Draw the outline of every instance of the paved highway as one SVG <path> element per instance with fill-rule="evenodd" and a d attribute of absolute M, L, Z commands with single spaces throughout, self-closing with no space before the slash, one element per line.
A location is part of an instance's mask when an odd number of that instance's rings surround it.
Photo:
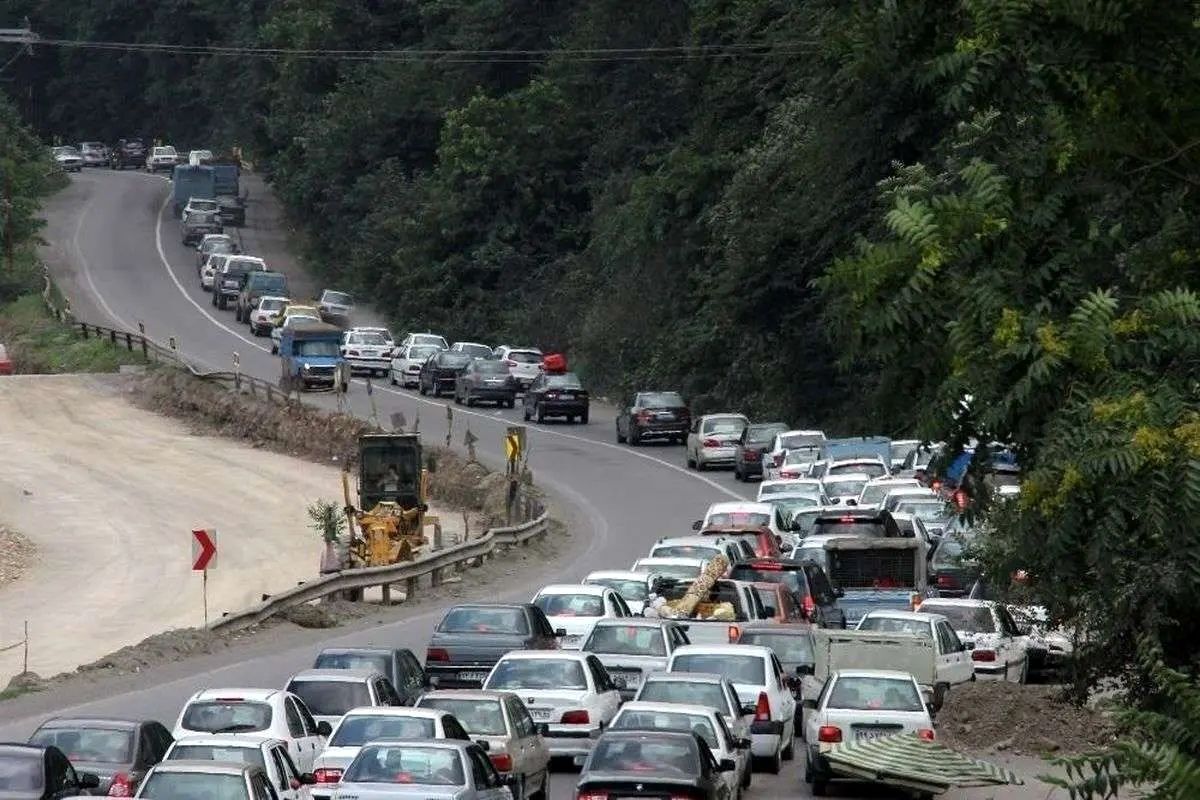
<path fill-rule="evenodd" d="M 276 381 L 279 369 L 267 339 L 252 337 L 230 312 L 217 311 L 197 283 L 194 251 L 179 244 L 176 222 L 167 213 L 168 182 L 140 172 L 85 171 L 51 204 L 46 234 L 56 255 L 54 269 L 80 318 L 134 330 L 142 322 L 148 335 L 162 341 L 175 337 L 185 358 L 217 368 L 229 370 L 233 351 L 239 352 L 243 372 Z M 527 599 L 542 583 L 575 579 L 596 568 L 625 566 L 644 554 L 655 537 L 685 533 L 710 502 L 752 496 L 755 487 L 738 484 L 729 473 L 696 473 L 685 469 L 680 446 L 644 446 L 636 449 L 615 444 L 613 410 L 593 406 L 590 425 L 529 424 L 529 462 L 537 482 L 555 495 L 583 545 L 565 564 L 552 565 L 496 599 Z M 443 610 L 431 607 L 397 623 L 354 633 L 336 633 L 323 643 L 224 663 L 211 659 L 167 671 L 168 678 L 70 703 L 53 711 L 155 717 L 171 725 L 186 696 L 205 686 L 280 686 L 291 673 L 308 666 L 318 647 L 387 641 L 423 653 L 430 629 Z M 433 442 L 445 440 L 447 400 L 433 400 L 378 384 L 373 397 L 381 420 L 400 410 L 410 422 L 419 415 L 421 431 Z M 477 411 L 454 406 L 455 442 L 460 442 L 468 419 L 482 460 L 495 466 L 501 462 L 503 426 L 521 421 L 520 411 Z M 281 246 L 281 232 L 263 223 L 264 199 L 252 199 L 244 236 L 247 252 L 266 257 L 275 268 L 286 270 L 294 261 Z M 756 775 L 751 798 L 808 797 L 798 759 L 779 776 Z M 0 721 L 0 740 L 24 736 L 47 712 L 40 709 L 38 715 Z M 348 397 L 354 413 L 368 417 L 372 406 L 361 381 L 356 381 Z M 552 800 L 569 798 L 574 784 L 570 774 L 557 774 L 552 782 Z M 328 408 L 335 406 L 332 395 L 313 393 L 305 401 Z M 445 331 L 450 336 L 473 339 L 470 331 Z"/>

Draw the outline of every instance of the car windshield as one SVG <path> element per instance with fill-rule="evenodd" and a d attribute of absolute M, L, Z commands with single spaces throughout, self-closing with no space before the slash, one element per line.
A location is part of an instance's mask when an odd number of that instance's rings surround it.
<path fill-rule="evenodd" d="M 781 449 L 785 449 L 790 451 L 795 448 L 802 448 L 815 450 L 825 441 L 825 437 L 821 434 L 805 433 L 792 433 L 790 434 L 781 434 L 779 444 Z"/>
<path fill-rule="evenodd" d="M 758 583 L 779 583 L 783 584 L 793 591 L 800 593 L 806 593 L 806 587 L 799 569 L 795 568 L 787 569 L 780 569 L 760 568 L 750 564 L 738 564 L 730 572 L 730 579 Z M 771 606 L 776 605 L 774 590 L 770 590 L 770 599 L 763 602 Z M 764 586 L 761 591 L 767 591 Z"/>
<path fill-rule="evenodd" d="M 192 211 L 201 210 L 217 210 L 219 206 L 216 200 L 201 199 L 193 198 L 188 201 L 188 206 Z"/>
<path fill-rule="evenodd" d="M 336 341 L 322 340 L 303 340 L 296 343 L 296 354 L 300 356 L 311 357 L 336 357 L 340 355 L 340 350 L 339 345 Z"/>
<path fill-rule="evenodd" d="M 919 518 L 924 522 L 945 521 L 951 516 L 945 503 L 939 500 L 930 501 L 926 500 L 911 500 L 898 503 L 894 510 L 898 513 L 904 513 L 911 514 Z"/>
<path fill-rule="evenodd" d="M 543 689 L 557 689 L 580 690 L 588 689 L 582 663 L 573 659 L 554 659 L 532 658 L 503 660 L 498 663 L 487 680 L 484 688 L 491 690 L 520 689 L 536 690 Z"/>
<path fill-rule="evenodd" d="M 282 273 L 259 272 L 252 278 L 253 287 L 260 292 L 278 292 L 286 289 L 286 278 Z"/>
<path fill-rule="evenodd" d="M 909 454 L 913 452 L 919 446 L 919 442 L 893 442 L 890 446 L 890 457 L 893 462 L 900 462 L 906 460 Z"/>
<path fill-rule="evenodd" d="M 769 443 L 773 440 L 774 436 L 780 432 L 780 426 L 776 425 L 749 425 L 745 434 L 747 443 L 764 444 Z"/>
<path fill-rule="evenodd" d="M 607 741 L 601 740 L 597 742 L 587 766 L 588 771 L 601 772 L 625 772 L 663 774 L 689 776 L 701 774 L 701 767 L 693 745 L 677 741 L 656 741 L 652 739 L 616 737 Z"/>
<path fill-rule="evenodd" d="M 461 786 L 466 783 L 458 749 L 447 748 L 378 745 L 364 748 L 351 764 L 342 778 L 342 783 L 375 783 L 447 786 Z"/>
<path fill-rule="evenodd" d="M 349 305 L 353 304 L 352 298 L 349 294 L 331 291 L 326 291 L 323 296 L 322 300 L 326 303 L 341 305 Z"/>
<path fill-rule="evenodd" d="M 888 493 L 897 489 L 909 486 L 915 487 L 919 485 L 914 481 L 912 482 L 902 482 L 870 483 L 864 486 L 859 499 L 860 504 L 878 505 Z"/>
<path fill-rule="evenodd" d="M 658 545 L 653 548 L 652 557 L 676 557 L 710 559 L 722 553 L 721 549 L 717 547 L 687 544 L 679 544 L 675 545 Z"/>
<path fill-rule="evenodd" d="M 272 710 L 269 704 L 258 702 L 245 702 L 230 700 L 194 701 L 187 708 L 183 716 L 182 725 L 183 729 L 206 732 L 247 732 L 265 730 L 271 725 Z"/>
<path fill-rule="evenodd" d="M 514 362 L 526 364 L 540 364 L 543 360 L 543 356 L 540 352 L 534 351 L 521 351 L 516 350 L 507 352 L 506 359 Z"/>
<path fill-rule="evenodd" d="M 866 479 L 857 478 L 855 479 L 826 479 L 824 482 L 824 489 L 828 497 L 847 497 L 851 496 L 856 497 L 860 495 L 867 482 Z"/>
<path fill-rule="evenodd" d="M 792 635 L 754 631 L 745 631 L 738 640 L 741 644 L 764 646 L 772 649 L 781 662 L 792 664 L 800 663 L 809 664 L 814 663 L 813 638 L 809 635 Z"/>
<path fill-rule="evenodd" d="M 736 684 L 765 685 L 764 659 L 758 656 L 746 656 L 723 653 L 719 654 L 697 654 L 676 655 L 669 670 L 675 672 L 691 672 L 719 674 Z"/>
<path fill-rule="evenodd" d="M 568 616 L 591 617 L 603 616 L 604 612 L 603 598 L 599 595 L 585 594 L 546 594 L 535 598 L 534 603 L 548 616 Z"/>
<path fill-rule="evenodd" d="M 815 504 L 820 492 L 820 486 L 816 484 L 802 484 L 781 483 L 777 484 L 769 484 L 761 486 L 760 490 L 760 494 L 763 498 L 778 494 L 785 495 L 802 494 L 810 499 L 810 504 Z"/>
<path fill-rule="evenodd" d="M 277 311 L 281 309 L 285 306 L 286 302 L 287 301 L 266 299 L 260 301 L 259 309 L 265 311 Z"/>
<path fill-rule="evenodd" d="M 787 496 L 766 498 L 763 502 L 768 502 L 774 507 L 786 525 L 790 525 L 793 519 L 799 516 L 802 511 L 819 508 L 820 504 L 815 496 L 802 495 L 798 497 L 790 492 Z"/>
<path fill-rule="evenodd" d="M 391 659 L 388 655 L 384 654 L 320 653 L 314 664 L 314 668 L 327 669 L 356 670 L 374 670 L 386 675 L 390 673 Z"/>
<path fill-rule="evenodd" d="M 62 146 L 54 148 L 54 155 L 78 155 L 79 151 L 70 146 Z"/>
<path fill-rule="evenodd" d="M 328 743 L 331 747 L 359 747 L 368 742 L 382 740 L 429 739 L 436 738 L 436 728 L 434 719 L 415 717 L 353 715 L 344 717 Z"/>
<path fill-rule="evenodd" d="M 739 434 L 748 424 L 744 418 L 736 417 L 719 417 L 717 418 L 707 418 L 703 424 L 702 433 L 709 434 Z"/>
<path fill-rule="evenodd" d="M 932 603 L 927 601 L 921 604 L 920 610 L 924 613 L 940 614 L 946 617 L 952 628 L 957 631 L 969 633 L 996 633 L 996 628 L 991 610 L 985 606 L 964 606 Z"/>
<path fill-rule="evenodd" d="M 524 613 L 521 609 L 507 608 L 463 607 L 451 609 L 439 625 L 438 631 L 448 633 L 499 633 L 511 635 L 524 635 L 530 631 Z"/>
<path fill-rule="evenodd" d="M 931 632 L 929 623 L 924 621 L 904 618 L 894 618 L 883 616 L 870 616 L 862 619 L 858 627 L 859 630 L 893 633 L 906 633 L 931 638 Z"/>
<path fill-rule="evenodd" d="M 409 347 L 406 356 L 409 360 L 424 360 L 434 353 L 439 352 L 441 348 L 435 345 L 415 345 Z"/>
<path fill-rule="evenodd" d="M 176 154 L 176 149 L 172 146 L 161 146 L 155 148 L 155 153 L 159 155 L 172 155 Z"/>
<path fill-rule="evenodd" d="M 759 512 L 733 511 L 735 512 L 717 512 L 709 515 L 705 521 L 705 527 L 768 527 L 771 521 L 770 514 Z"/>
<path fill-rule="evenodd" d="M 640 393 L 638 397 L 641 407 L 652 408 L 677 408 L 685 406 L 682 396 L 676 392 L 649 392 L 647 393 Z"/>
<path fill-rule="evenodd" d="M 801 535 L 809 535 L 813 530 L 817 519 L 821 514 L 826 513 L 823 508 L 822 507 L 802 508 L 792 511 L 788 521 L 790 528 Z"/>
<path fill-rule="evenodd" d="M 246 781 L 241 774 L 221 774 L 194 772 L 155 771 L 145 782 L 138 792 L 139 797 L 167 800 L 171 798 L 204 798 L 204 800 L 248 800 L 248 790 Z"/>
<path fill-rule="evenodd" d="M 689 714 L 659 711 L 637 710 L 621 712 L 611 726 L 610 730 L 653 730 L 697 733 L 711 748 L 716 749 L 720 746 L 715 729 L 710 718 L 696 714 Z"/>
<path fill-rule="evenodd" d="M 864 474 L 872 478 L 876 478 L 881 477 L 888 473 L 884 465 L 878 462 L 853 462 L 844 464 L 836 464 L 829 467 L 826 474 L 834 476 L 851 473 Z"/>
<path fill-rule="evenodd" d="M 836 682 L 826 703 L 826 708 L 861 710 L 880 710 L 914 712 L 923 710 L 924 706 L 915 684 L 910 680 L 894 678 L 859 677 L 840 677 Z"/>
<path fill-rule="evenodd" d="M 293 680 L 287 688 L 302 699 L 314 715 L 323 716 L 340 716 L 353 708 L 372 704 L 367 684 L 361 681 Z"/>
<path fill-rule="evenodd" d="M 238 747 L 207 744 L 176 744 L 171 750 L 167 760 L 175 761 L 180 760 L 203 760 L 245 764 L 266 769 L 265 759 L 261 748 L 257 746 Z"/>
<path fill-rule="evenodd" d="M 40 754 L 14 754 L 6 753 L 0 755 L 0 792 L 7 793 L 17 793 L 36 792 L 43 788 L 44 778 L 42 764 L 42 758 Z"/>
<path fill-rule="evenodd" d="M 731 710 L 723 687 L 716 683 L 685 681 L 657 680 L 646 682 L 636 699 L 640 701 L 648 701 L 700 705 L 713 708 L 723 714 L 728 714 Z"/>
<path fill-rule="evenodd" d="M 492 355 L 492 349 L 484 345 L 463 343 L 458 345 L 457 350 L 458 351 L 475 358 L 489 359 Z"/>
<path fill-rule="evenodd" d="M 796 447 L 789 448 L 783 463 L 787 465 L 810 464 L 817 460 L 819 455 L 819 448 L 815 447 Z"/>
<path fill-rule="evenodd" d="M 563 373 L 565 374 L 551 375 L 546 376 L 546 387 L 556 389 L 582 389 L 582 385 L 577 376 L 571 373 Z"/>
<path fill-rule="evenodd" d="M 666 651 L 662 631 L 656 627 L 628 625 L 604 625 L 595 627 L 582 649 L 586 652 L 612 654 L 650 656 L 666 656 Z"/>
<path fill-rule="evenodd" d="M 609 578 L 590 578 L 587 582 L 593 585 L 605 586 L 611 588 L 628 601 L 636 601 L 640 602 L 646 600 L 649 592 L 648 586 L 645 580 Z"/>
<path fill-rule="evenodd" d="M 475 362 L 475 371 L 481 374 L 492 375 L 505 375 L 509 374 L 509 368 L 501 362 L 495 361 L 485 361 L 481 360 Z"/>
<path fill-rule="evenodd" d="M 227 239 L 216 239 L 207 241 L 202 244 L 201 251 L 205 253 L 232 253 L 234 250 L 234 243 Z"/>
<path fill-rule="evenodd" d="M 644 564 L 640 561 L 635 566 L 635 571 L 655 574 L 673 578 L 694 578 L 699 575 L 701 567 L 697 565 Z"/>
<path fill-rule="evenodd" d="M 464 354 L 445 351 L 440 351 L 436 358 L 436 364 L 441 367 L 458 369 L 472 362 L 472 358 Z"/>
<path fill-rule="evenodd" d="M 828 573 L 828 555 L 824 548 L 820 546 L 807 546 L 798 548 L 794 551 L 792 556 L 794 560 L 807 561 L 820 565 Z"/>
<path fill-rule="evenodd" d="M 506 727 L 500 703 L 496 700 L 484 699 L 458 699 L 443 697 L 423 698 L 420 703 L 420 707 L 447 711 L 455 717 L 470 735 L 505 735 Z"/>
<path fill-rule="evenodd" d="M 936 569 L 951 567 L 960 567 L 972 560 L 966 557 L 968 542 L 960 535 L 945 536 L 938 545 L 931 561 L 932 566 Z"/>
<path fill-rule="evenodd" d="M 116 729 L 55 727 L 41 729 L 35 733 L 29 742 L 43 746 L 54 745 L 65 753 L 71 761 L 127 764 L 133 762 L 133 731 Z"/>

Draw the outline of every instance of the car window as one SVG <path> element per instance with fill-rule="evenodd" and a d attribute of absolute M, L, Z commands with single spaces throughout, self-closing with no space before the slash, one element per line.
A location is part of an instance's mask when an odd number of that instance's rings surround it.
<path fill-rule="evenodd" d="M 286 718 L 289 734 L 292 738 L 300 738 L 305 735 L 305 731 L 302 718 L 293 700 L 288 698 L 285 705 L 286 713 Z"/>
<path fill-rule="evenodd" d="M 829 708 L 873 711 L 880 710 L 903 711 L 921 711 L 925 707 L 915 684 L 909 679 L 866 677 L 838 677 L 828 701 Z"/>
<path fill-rule="evenodd" d="M 759 656 L 693 653 L 682 655 L 676 655 L 671 663 L 670 672 L 690 672 L 718 674 L 728 678 L 731 682 L 760 686 L 766 684 L 764 660 Z"/>
<path fill-rule="evenodd" d="M 959 649 L 957 646 L 957 639 L 951 640 L 952 632 L 947 624 L 939 622 L 934 627 L 937 636 L 938 644 L 941 654 L 947 654 L 955 652 Z"/>
<path fill-rule="evenodd" d="M 317 731 L 317 724 L 312 715 L 306 703 L 299 698 L 294 698 L 302 720 L 306 735 L 311 736 L 315 736 L 319 735 Z"/>
<path fill-rule="evenodd" d="M 315 710 L 317 714 L 327 716 L 340 716 L 355 707 L 372 705 L 368 683 L 359 681 L 315 680 L 294 680 L 289 683 L 287 690 L 297 695 L 311 711 Z"/>
<path fill-rule="evenodd" d="M 614 690 L 615 688 L 610 679 L 606 670 L 601 662 L 594 656 L 590 656 L 587 660 L 596 692 L 602 692 Z"/>
<path fill-rule="evenodd" d="M 432 719 L 406 716 L 357 714 L 345 717 L 331 737 L 329 747 L 357 747 L 374 740 L 393 739 L 398 740 L 435 738 L 435 724 Z"/>
<path fill-rule="evenodd" d="M 554 689 L 585 690 L 588 688 L 583 665 L 573 659 L 555 658 L 500 660 L 487 680 L 484 688 L 491 690 Z"/>
<path fill-rule="evenodd" d="M 453 716 L 445 716 L 442 721 L 445 737 L 449 739 L 470 740 L 468 732 L 460 722 Z"/>
<path fill-rule="evenodd" d="M 277 779 L 276 788 L 283 791 L 288 791 L 290 788 L 290 780 L 293 776 L 289 771 L 288 764 L 285 763 L 281 755 L 282 748 L 276 746 L 271 748 L 270 753 Z"/>
<path fill-rule="evenodd" d="M 477 748 L 472 747 L 467 751 L 471 764 L 472 773 L 476 788 L 481 789 L 495 788 L 501 785 L 498 774 L 488 758 Z"/>
<path fill-rule="evenodd" d="M 999 619 L 1002 632 L 1013 637 L 1019 636 L 1020 632 L 1015 622 L 1008 611 L 1004 606 L 998 605 L 994 608 Z"/>
<path fill-rule="evenodd" d="M 663 638 L 659 628 L 640 625 L 613 624 L 615 625 L 598 625 L 594 627 L 583 648 L 586 652 L 623 655 L 660 656 L 666 655 Z"/>
<path fill-rule="evenodd" d="M 271 726 L 272 710 L 269 704 L 258 702 L 244 702 L 228 700 L 214 700 L 191 702 L 184 713 L 181 727 L 187 730 L 217 733 L 235 731 L 239 733 L 264 730 Z"/>
<path fill-rule="evenodd" d="M 836 597 L 833 589 L 823 569 L 816 565 L 806 565 L 803 570 L 808 581 L 809 591 L 815 603 L 820 606 L 831 605 L 836 602 Z"/>
<path fill-rule="evenodd" d="M 994 618 L 989 608 L 985 606 L 972 606 L 941 604 L 927 601 L 921 607 L 922 612 L 939 614 L 945 617 L 956 631 L 962 631 L 970 633 L 993 633 L 997 632 Z"/>
<path fill-rule="evenodd" d="M 276 800 L 276 796 L 265 776 L 261 773 L 255 773 L 251 779 L 251 784 L 255 800 Z"/>
<path fill-rule="evenodd" d="M 520 701 L 514 698 L 509 698 L 509 712 L 515 726 L 517 735 L 521 737 L 531 737 L 537 735 L 537 730 L 536 725 L 524 704 Z"/>
<path fill-rule="evenodd" d="M 621 712 L 611 727 L 612 730 L 642 730 L 692 732 L 698 734 L 712 749 L 721 746 L 717 731 L 710 716 L 677 712 L 638 710 L 626 710 Z"/>
<path fill-rule="evenodd" d="M 471 607 L 458 607 L 450 610 L 443 619 L 438 628 L 439 632 L 452 633 L 502 633 L 525 634 L 530 633 L 523 610 L 517 608 Z"/>

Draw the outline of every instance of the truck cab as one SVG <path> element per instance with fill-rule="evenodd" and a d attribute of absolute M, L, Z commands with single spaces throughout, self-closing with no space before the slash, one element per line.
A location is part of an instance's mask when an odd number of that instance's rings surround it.
<path fill-rule="evenodd" d="M 204 165 L 175 165 L 172 175 L 172 199 L 175 217 L 182 218 L 183 211 L 191 198 L 202 199 L 215 199 L 215 183 L 213 169 Z"/>
<path fill-rule="evenodd" d="M 914 597 L 923 598 L 929 596 L 926 543 L 919 538 L 846 536 L 836 534 L 822 537 L 820 558 L 816 559 L 824 568 L 833 585 L 844 592 L 838 603 L 844 612 L 847 626 L 854 627 L 865 614 L 874 610 L 912 610 Z M 800 553 L 797 558 L 809 558 L 809 553 Z M 807 550 L 811 542 L 806 541 L 803 549 Z"/>
<path fill-rule="evenodd" d="M 348 388 L 349 374 L 340 352 L 341 331 L 336 327 L 315 321 L 301 321 L 294 325 L 285 327 L 281 334 L 279 348 L 281 367 L 280 388 L 287 393 L 295 389 L 302 391 L 317 388 L 341 389 L 344 393 Z"/>

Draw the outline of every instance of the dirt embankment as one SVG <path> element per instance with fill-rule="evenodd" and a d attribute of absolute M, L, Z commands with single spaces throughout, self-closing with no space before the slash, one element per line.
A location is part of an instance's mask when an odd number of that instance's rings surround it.
<path fill-rule="evenodd" d="M 36 547 L 29 539 L 16 532 L 0 526 L 0 586 L 17 580 L 27 572 L 35 556 Z"/>

